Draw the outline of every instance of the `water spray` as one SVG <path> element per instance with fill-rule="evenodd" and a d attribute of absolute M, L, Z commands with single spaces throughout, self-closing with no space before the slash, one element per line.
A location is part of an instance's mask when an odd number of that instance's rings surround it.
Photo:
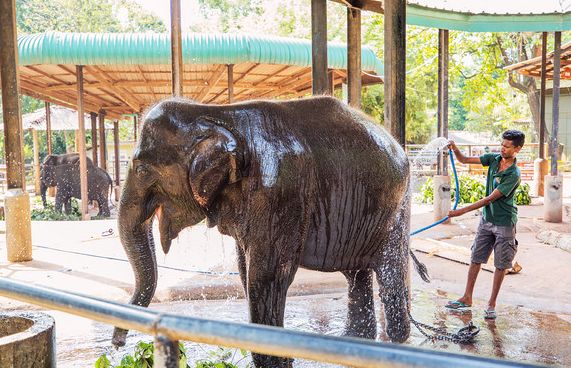
<path fill-rule="evenodd" d="M 457 173 L 453 156 L 453 151 L 449 148 L 449 156 L 454 176 L 456 186 L 455 197 L 455 202 L 452 210 L 456 210 L 458 205 L 460 196 L 459 193 L 459 181 Z M 443 218 L 429 225 L 417 230 L 413 231 L 409 236 L 413 236 L 419 233 L 438 225 L 448 220 L 449 216 L 448 215 Z"/>

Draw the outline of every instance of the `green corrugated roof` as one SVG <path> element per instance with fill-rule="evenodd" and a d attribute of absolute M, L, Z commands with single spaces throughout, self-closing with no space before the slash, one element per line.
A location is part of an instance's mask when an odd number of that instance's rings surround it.
<path fill-rule="evenodd" d="M 49 64 L 102 65 L 171 64 L 170 34 L 140 33 L 131 34 L 121 33 L 71 33 L 49 32 L 18 37 L 19 65 Z M 204 34 L 191 33 L 182 35 L 183 47 L 183 64 L 235 64 L 243 62 L 305 66 L 311 66 L 311 42 L 307 40 L 287 38 L 244 35 L 218 34 Z M 328 63 L 330 68 L 339 69 L 347 69 L 347 56 L 346 45 L 339 43 L 328 43 Z M 383 66 L 381 61 L 369 47 L 362 47 L 362 69 L 383 76 Z"/>
<path fill-rule="evenodd" d="M 471 14 L 439 9 L 430 8 L 420 5 L 408 4 L 406 10 L 406 22 L 409 24 L 435 28 L 455 30 L 471 32 L 537 32 L 560 31 L 571 30 L 571 13 L 533 14 Z"/>

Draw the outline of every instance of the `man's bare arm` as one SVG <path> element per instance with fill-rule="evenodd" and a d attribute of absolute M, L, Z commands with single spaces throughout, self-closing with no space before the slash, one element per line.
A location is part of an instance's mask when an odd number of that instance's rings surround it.
<path fill-rule="evenodd" d="M 470 157 L 464 156 L 460 150 L 459 150 L 454 141 L 449 141 L 448 147 L 453 151 L 456 158 L 460 163 L 465 164 L 481 164 L 480 158 L 478 157 Z"/>
<path fill-rule="evenodd" d="M 496 188 L 490 195 L 468 206 L 455 210 L 449 211 L 448 216 L 453 217 L 459 216 L 474 210 L 478 209 L 487 205 L 502 197 L 504 195 Z"/>

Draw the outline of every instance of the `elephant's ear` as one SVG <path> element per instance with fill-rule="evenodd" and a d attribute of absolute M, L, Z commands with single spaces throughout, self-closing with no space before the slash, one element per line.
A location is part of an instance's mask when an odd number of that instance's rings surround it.
<path fill-rule="evenodd" d="M 192 149 L 192 159 L 190 164 L 189 177 L 190 184 L 194 197 L 201 206 L 208 208 L 214 200 L 227 185 L 240 181 L 241 147 L 235 135 L 228 129 L 224 126 L 223 122 L 207 117 L 202 117 L 198 119 L 197 124 L 200 128 L 199 137 L 199 141 Z"/>
<path fill-rule="evenodd" d="M 55 165 L 56 163 L 56 156 L 55 156 L 51 154 L 46 156 L 43 162 L 43 165 Z"/>

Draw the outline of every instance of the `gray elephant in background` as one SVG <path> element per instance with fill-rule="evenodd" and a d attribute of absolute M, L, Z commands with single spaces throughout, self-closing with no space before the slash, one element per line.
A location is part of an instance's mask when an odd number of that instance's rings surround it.
<path fill-rule="evenodd" d="M 70 153 L 72 154 L 48 155 L 43 162 L 40 174 L 41 194 L 43 205 L 46 206 L 46 191 L 48 187 L 57 187 L 57 191 L 55 201 L 55 207 L 56 211 L 61 212 L 64 205 L 66 214 L 71 213 L 71 197 L 81 199 L 80 178 L 80 166 L 78 153 Z M 97 201 L 99 206 L 99 215 L 105 217 L 110 217 L 109 200 L 109 196 L 111 192 L 112 182 L 111 178 L 106 171 L 94 165 L 91 159 L 87 157 L 88 201 Z"/>

